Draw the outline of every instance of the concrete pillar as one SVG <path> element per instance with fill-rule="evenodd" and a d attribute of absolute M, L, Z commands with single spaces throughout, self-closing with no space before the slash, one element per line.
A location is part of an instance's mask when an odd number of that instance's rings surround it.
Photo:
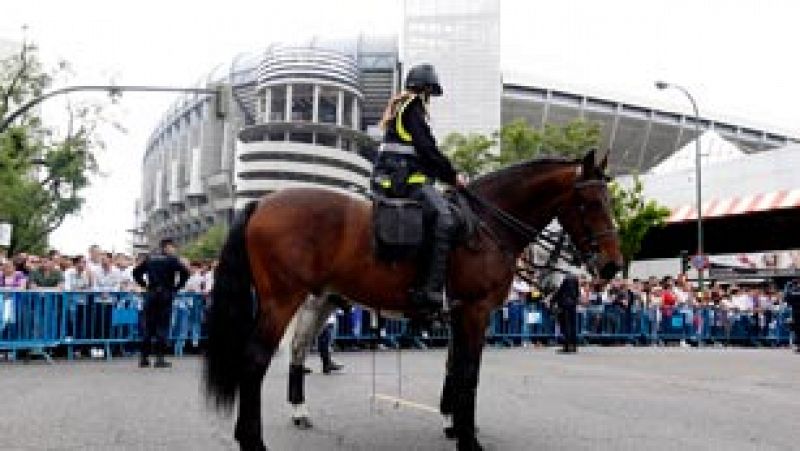
<path fill-rule="evenodd" d="M 319 106 L 320 86 L 315 84 L 313 87 L 313 91 L 312 114 L 312 122 L 317 123 L 319 122 Z"/>
<path fill-rule="evenodd" d="M 293 90 L 291 84 L 286 86 L 286 93 L 285 116 L 285 122 L 292 122 L 292 96 Z"/>
<path fill-rule="evenodd" d="M 344 101 L 344 91 L 339 89 L 338 93 L 337 104 L 337 126 L 341 127 L 343 124 Z"/>
<path fill-rule="evenodd" d="M 353 120 L 352 128 L 358 130 L 360 129 L 359 106 L 359 101 L 358 97 L 354 96 L 353 100 L 352 109 L 352 122 Z"/>
<path fill-rule="evenodd" d="M 266 87 L 262 95 L 264 99 L 265 105 L 264 112 L 263 110 L 264 117 L 262 122 L 270 122 L 271 114 L 271 87 Z"/>

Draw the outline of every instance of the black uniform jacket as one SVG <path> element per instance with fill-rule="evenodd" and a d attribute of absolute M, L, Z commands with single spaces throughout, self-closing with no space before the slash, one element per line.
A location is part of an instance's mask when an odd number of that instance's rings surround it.
<path fill-rule="evenodd" d="M 384 142 L 405 144 L 413 146 L 418 158 L 418 170 L 427 176 L 440 180 L 451 185 L 455 185 L 457 173 L 448 158 L 439 150 L 427 120 L 427 113 L 422 98 L 415 96 L 399 115 L 403 127 L 411 137 L 411 142 L 404 141 L 398 133 L 396 119 L 392 120 L 387 127 L 384 137 Z"/>
<path fill-rule="evenodd" d="M 556 303 L 559 307 L 569 307 L 577 305 L 580 295 L 578 279 L 575 276 L 567 275 L 553 296 L 552 301 Z"/>
<path fill-rule="evenodd" d="M 178 291 L 184 287 L 189 277 L 189 271 L 180 261 L 177 257 L 164 254 L 154 254 L 149 256 L 142 262 L 133 269 L 132 274 L 134 279 L 138 285 L 151 291 L 162 289 L 173 291 Z"/>

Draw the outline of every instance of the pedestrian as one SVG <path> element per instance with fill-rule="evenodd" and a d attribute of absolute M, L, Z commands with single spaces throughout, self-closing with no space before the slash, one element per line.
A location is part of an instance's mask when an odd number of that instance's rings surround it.
<path fill-rule="evenodd" d="M 138 265 L 133 269 L 133 277 L 137 284 L 146 289 L 144 309 L 144 330 L 139 367 L 149 367 L 149 357 L 153 350 L 153 339 L 155 339 L 155 353 L 156 357 L 155 368 L 167 368 L 172 365 L 163 358 L 166 350 L 173 302 L 176 292 L 182 289 L 188 281 L 189 271 L 176 256 L 176 248 L 172 239 L 166 238 L 160 241 L 160 252 L 149 255 Z"/>
<path fill-rule="evenodd" d="M 579 300 L 580 294 L 578 278 L 573 274 L 567 274 L 557 290 L 553 296 L 552 302 L 558 306 L 560 326 L 564 339 L 563 348 L 560 352 L 568 354 L 577 352 L 577 305 Z"/>
<path fill-rule="evenodd" d="M 331 355 L 333 325 L 333 321 L 335 321 L 335 316 L 331 315 L 326 322 L 321 331 L 317 339 L 317 346 L 321 360 L 323 374 L 329 374 L 333 372 L 337 372 L 341 370 L 343 366 L 333 361 Z"/>
<path fill-rule="evenodd" d="M 794 343 L 796 347 L 795 352 L 800 353 L 800 278 L 796 278 L 787 284 L 784 290 L 784 301 L 792 308 L 792 327 L 794 335 Z"/>

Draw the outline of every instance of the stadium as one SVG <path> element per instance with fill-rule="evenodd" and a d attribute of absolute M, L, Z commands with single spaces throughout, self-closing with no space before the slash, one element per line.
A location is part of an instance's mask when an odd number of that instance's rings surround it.
<path fill-rule="evenodd" d="M 476 2 L 465 14 L 464 5 L 408 1 L 401 37 L 356 35 L 349 39 L 326 39 L 317 37 L 298 43 L 274 43 L 259 51 L 243 53 L 211 70 L 196 83 L 202 87 L 228 86 L 231 94 L 219 105 L 211 95 L 187 95 L 176 100 L 154 128 L 144 150 L 142 195 L 137 205 L 137 228 L 144 243 L 151 244 L 168 235 L 185 244 L 215 224 L 227 224 L 238 207 L 269 192 L 291 186 L 321 186 L 347 192 L 358 192 L 367 188 L 371 155 L 380 136 L 377 125 L 385 103 L 399 90 L 405 69 L 423 60 L 435 64 L 449 93 L 432 104 L 432 123 L 440 140 L 451 132 L 490 133 L 519 118 L 534 126 L 561 124 L 579 118 L 601 125 L 603 149 L 611 149 L 610 162 L 612 174 L 643 173 L 661 164 L 698 137 L 695 117 L 595 87 L 568 86 L 500 69 L 499 51 L 499 1 Z M 797 136 L 775 129 L 717 116 L 702 116 L 699 125 L 701 133 L 712 132 L 746 155 L 773 150 L 800 142 Z"/>

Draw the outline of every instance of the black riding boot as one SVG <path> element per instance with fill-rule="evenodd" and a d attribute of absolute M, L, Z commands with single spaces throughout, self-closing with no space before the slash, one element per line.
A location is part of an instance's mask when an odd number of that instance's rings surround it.
<path fill-rule="evenodd" d="M 446 280 L 447 262 L 450 249 L 450 241 L 446 238 L 437 238 L 433 246 L 426 275 L 419 291 L 415 297 L 415 301 L 420 309 L 422 309 L 436 312 L 442 309 L 444 305 L 445 299 L 444 293 Z"/>

